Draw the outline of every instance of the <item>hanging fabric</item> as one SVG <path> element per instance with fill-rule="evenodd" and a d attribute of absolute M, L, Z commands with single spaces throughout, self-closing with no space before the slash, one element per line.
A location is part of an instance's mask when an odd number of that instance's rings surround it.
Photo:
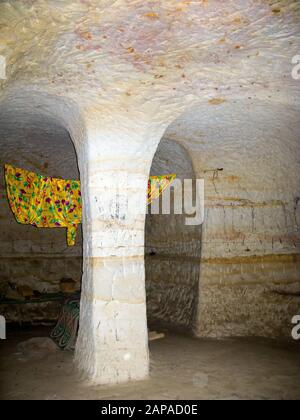
<path fill-rule="evenodd" d="M 55 228 L 60 227 L 67 228 L 67 242 L 70 247 L 75 245 L 78 226 L 82 220 L 82 204 L 80 186 L 80 181 L 76 180 L 65 180 L 56 178 L 48 177 L 21 169 L 8 164 L 5 164 L 5 178 L 8 198 L 11 209 L 17 221 L 22 224 L 29 224 L 39 228 Z M 176 178 L 175 174 L 170 175 L 156 176 L 150 177 L 148 185 L 148 204 L 160 196 L 163 192 Z"/>
<path fill-rule="evenodd" d="M 60 227 L 67 228 L 67 244 L 72 247 L 75 243 L 78 225 L 81 223 L 82 215 L 82 209 L 80 187 L 80 182 L 75 180 L 66 180 L 49 177 L 45 177 L 22 169 L 16 168 L 11 165 L 5 165 L 5 176 L 8 198 L 11 209 L 16 219 L 19 223 L 32 225 L 41 228 L 49 228 Z"/>
<path fill-rule="evenodd" d="M 148 204 L 149 204 L 156 199 L 160 197 L 167 187 L 175 180 L 176 176 L 176 174 L 169 174 L 171 175 L 154 176 L 150 177 L 149 181 L 148 182 Z"/>

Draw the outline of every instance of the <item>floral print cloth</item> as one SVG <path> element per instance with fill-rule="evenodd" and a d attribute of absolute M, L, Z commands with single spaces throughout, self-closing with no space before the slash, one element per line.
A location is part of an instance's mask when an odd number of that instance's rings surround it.
<path fill-rule="evenodd" d="M 11 209 L 18 223 L 33 225 L 40 228 L 47 228 L 62 227 L 67 228 L 67 242 L 69 246 L 75 245 L 78 224 L 80 224 L 82 219 L 82 207 L 80 187 L 80 182 L 75 180 L 66 180 L 48 177 L 24 170 L 7 164 L 5 167 L 5 176 L 8 198 Z"/>
<path fill-rule="evenodd" d="M 74 246 L 76 238 L 78 225 L 82 222 L 82 204 L 80 186 L 80 181 L 76 180 L 67 180 L 49 177 L 31 172 L 6 164 L 5 167 L 5 178 L 8 198 L 11 209 L 17 221 L 22 224 L 29 224 L 39 228 L 53 228 L 60 227 L 67 228 L 67 242 L 69 246 Z M 176 177 L 175 174 L 150 177 L 148 185 L 148 205 L 155 199 L 158 198 Z"/>
<path fill-rule="evenodd" d="M 149 181 L 148 182 L 148 204 L 149 204 L 160 196 L 169 185 L 175 180 L 176 176 L 176 174 L 169 174 L 171 175 L 154 176 L 150 177 Z"/>

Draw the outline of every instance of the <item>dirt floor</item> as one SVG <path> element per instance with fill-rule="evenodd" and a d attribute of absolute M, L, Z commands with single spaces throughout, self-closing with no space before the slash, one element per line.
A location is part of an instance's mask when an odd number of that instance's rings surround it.
<path fill-rule="evenodd" d="M 82 383 L 76 373 L 73 363 L 73 353 L 57 350 L 40 354 L 22 354 L 16 344 L 29 338 L 49 335 L 47 329 L 33 329 L 35 330 L 17 331 L 10 334 L 7 340 L 0 342 L 0 399 L 43 399 L 47 400 L 58 399 L 209 399 L 300 399 L 300 342 L 282 342 L 264 339 L 242 339 L 208 340 L 189 338 L 177 335 L 167 335 L 165 339 L 150 343 L 151 365 L 151 376 L 148 380 L 124 385 L 106 387 L 102 386 L 92 387 Z"/>

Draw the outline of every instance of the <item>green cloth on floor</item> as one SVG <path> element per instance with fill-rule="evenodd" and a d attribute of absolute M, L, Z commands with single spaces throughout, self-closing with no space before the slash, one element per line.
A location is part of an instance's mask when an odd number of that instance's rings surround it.
<path fill-rule="evenodd" d="M 80 298 L 74 298 L 66 301 L 64 304 L 56 326 L 51 332 L 50 336 L 58 346 L 60 348 L 64 350 L 74 350 L 76 342 L 79 324 Z"/>

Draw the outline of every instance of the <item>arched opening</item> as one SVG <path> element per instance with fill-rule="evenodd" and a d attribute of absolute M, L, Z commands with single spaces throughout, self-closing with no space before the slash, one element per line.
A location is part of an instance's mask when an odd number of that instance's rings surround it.
<path fill-rule="evenodd" d="M 153 330 L 160 329 L 165 329 L 173 331 L 192 332 L 195 325 L 198 304 L 200 272 L 201 242 L 202 229 L 201 225 L 194 225 L 190 226 L 186 224 L 186 215 L 183 208 L 182 214 L 174 214 L 174 190 L 171 186 L 172 193 L 171 198 L 171 214 L 153 214 L 150 210 L 146 216 L 145 233 L 145 262 L 148 327 Z M 190 156 L 184 148 L 177 142 L 163 138 L 160 143 L 153 159 L 150 176 L 175 173 L 183 188 L 182 200 L 184 195 L 184 180 L 193 180 L 193 194 L 195 198 L 195 174 Z"/>
<path fill-rule="evenodd" d="M 37 334 L 48 334 L 56 323 L 64 301 L 81 290 L 82 264 L 82 230 L 79 224 L 75 246 L 68 246 L 66 228 L 37 228 L 28 224 L 17 223 L 9 204 L 5 183 L 4 165 L 9 164 L 22 169 L 49 177 L 74 180 L 80 179 L 76 150 L 72 138 L 77 131 L 78 137 L 80 132 L 74 122 L 78 125 L 80 120 L 74 111 L 62 101 L 48 95 L 26 92 L 9 96 L 0 105 L 0 178 L 1 190 L 0 223 L 1 236 L 0 251 L 0 277 L 1 311 L 5 316 L 8 325 L 29 326 L 46 326 L 46 330 L 37 332 Z M 63 282 L 72 280 L 72 288 L 67 295 L 63 293 Z"/>

